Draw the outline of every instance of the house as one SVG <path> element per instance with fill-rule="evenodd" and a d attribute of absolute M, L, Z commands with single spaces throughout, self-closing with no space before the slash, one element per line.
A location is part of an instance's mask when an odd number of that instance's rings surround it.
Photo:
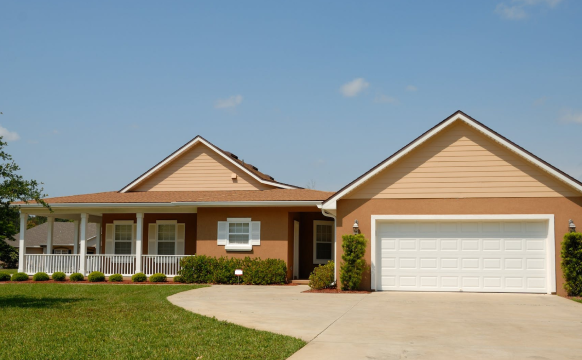
<path fill-rule="evenodd" d="M 25 244 L 26 254 L 69 254 L 76 253 L 74 239 L 78 237 L 74 234 L 78 230 L 73 222 L 54 222 L 53 229 L 51 249 L 47 250 L 47 245 L 48 233 L 50 229 L 49 223 L 44 223 L 36 226 L 26 231 Z M 87 254 L 95 254 L 96 245 L 96 224 L 92 223 L 88 225 L 87 234 Z M 18 242 L 7 242 L 13 246 L 18 247 Z M 13 239 L 19 239 L 21 234 L 16 234 Z"/>
<path fill-rule="evenodd" d="M 561 239 L 574 223 L 582 223 L 582 183 L 545 162 L 462 112 L 458 111 L 376 166 L 335 193 L 304 189 L 277 181 L 230 153 L 220 149 L 201 137 L 197 137 L 118 191 L 46 199 L 55 212 L 51 214 L 38 204 L 21 205 L 22 221 L 26 222 L 27 214 L 70 218 L 80 223 L 80 244 L 86 242 L 86 224 L 99 222 L 96 255 L 86 255 L 82 244 L 78 255 L 58 255 L 76 259 L 80 271 L 87 272 L 98 269 L 106 273 L 163 272 L 169 275 L 176 274 L 181 256 L 192 254 L 219 256 L 278 258 L 287 262 L 289 278 L 305 279 L 317 264 L 342 257 L 342 235 L 360 232 L 370 240 L 365 257 L 370 267 L 361 286 L 371 290 L 564 293 L 560 259 Z M 32 274 L 39 269 L 22 252 L 21 268 Z"/>

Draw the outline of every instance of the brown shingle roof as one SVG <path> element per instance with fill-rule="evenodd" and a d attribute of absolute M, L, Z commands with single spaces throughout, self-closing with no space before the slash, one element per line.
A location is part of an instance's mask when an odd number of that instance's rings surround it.
<path fill-rule="evenodd" d="M 72 222 L 54 222 L 53 242 L 53 246 L 66 245 L 74 245 L 74 227 L 76 225 Z M 48 232 L 48 223 L 44 223 L 27 230 L 25 231 L 25 247 L 37 247 L 46 245 Z M 87 239 L 94 240 L 96 233 L 96 223 L 89 223 L 87 230 Z M 7 241 L 11 246 L 18 247 L 18 241 Z M 14 239 L 19 240 L 19 234 L 15 234 Z M 90 245 L 95 245 L 93 240 Z"/>
<path fill-rule="evenodd" d="M 75 203 L 160 203 L 183 202 L 226 202 L 249 201 L 322 201 L 333 195 L 333 192 L 328 192 L 306 189 L 274 189 L 272 190 L 243 190 L 221 191 L 156 191 L 120 193 L 116 191 L 51 198 L 43 199 L 50 204 Z"/>

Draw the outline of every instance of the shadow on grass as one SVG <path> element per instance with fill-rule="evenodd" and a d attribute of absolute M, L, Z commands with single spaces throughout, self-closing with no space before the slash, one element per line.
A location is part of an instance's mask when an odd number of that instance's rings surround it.
<path fill-rule="evenodd" d="M 3 308 L 13 307 L 20 308 L 52 308 L 75 303 L 81 301 L 85 301 L 90 299 L 82 298 L 52 297 L 44 298 L 40 298 L 20 295 L 7 295 L 3 296 L 0 296 L 0 309 Z"/>

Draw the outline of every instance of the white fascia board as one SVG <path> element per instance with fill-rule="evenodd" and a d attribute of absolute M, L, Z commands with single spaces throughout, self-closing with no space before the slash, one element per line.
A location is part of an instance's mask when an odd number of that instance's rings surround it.
<path fill-rule="evenodd" d="M 235 201 L 229 202 L 186 202 L 174 203 L 180 205 L 202 207 L 230 207 L 253 206 L 294 206 L 292 207 L 301 206 L 314 206 L 316 207 L 321 205 L 323 201 Z"/>
<path fill-rule="evenodd" d="M 211 144 L 200 137 L 196 137 L 178 151 L 157 165 L 125 187 L 119 193 L 124 193 L 128 191 L 139 183 L 147 178 L 173 160 L 198 143 L 201 143 L 205 145 L 237 167 L 244 171 L 256 180 L 262 183 L 284 189 L 297 189 L 297 187 L 288 185 L 284 185 L 262 179 L 228 156 Z"/>
<path fill-rule="evenodd" d="M 223 207 L 244 206 L 320 206 L 323 201 L 231 201 L 233 202 L 224 201 L 222 202 L 182 202 L 160 203 L 68 203 L 48 204 L 53 208 L 121 208 L 125 207 L 130 208 L 155 207 L 168 207 L 219 206 Z M 40 204 L 22 204 L 18 205 L 11 205 L 25 208 L 41 208 L 44 206 Z"/>
<path fill-rule="evenodd" d="M 333 210 L 337 208 L 337 201 L 350 192 L 365 182 L 424 143 L 429 139 L 437 134 L 457 120 L 460 120 L 512 151 L 547 172 L 573 187 L 582 193 L 582 186 L 537 159 L 521 149 L 470 119 L 461 114 L 458 114 L 427 133 L 412 144 L 407 148 L 375 169 L 347 188 L 336 194 L 329 200 L 323 204 L 323 209 L 328 210 Z"/>

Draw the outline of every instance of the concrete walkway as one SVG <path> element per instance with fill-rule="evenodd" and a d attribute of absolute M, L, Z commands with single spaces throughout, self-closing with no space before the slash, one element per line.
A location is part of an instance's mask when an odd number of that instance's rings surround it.
<path fill-rule="evenodd" d="M 556 296 L 517 294 L 433 293 L 384 292 L 368 294 L 302 294 L 306 286 L 214 286 L 180 293 L 168 298 L 172 303 L 197 313 L 249 327 L 297 337 L 309 342 L 305 347 L 293 355 L 291 359 L 544 359 L 582 359 L 582 305 Z"/>

